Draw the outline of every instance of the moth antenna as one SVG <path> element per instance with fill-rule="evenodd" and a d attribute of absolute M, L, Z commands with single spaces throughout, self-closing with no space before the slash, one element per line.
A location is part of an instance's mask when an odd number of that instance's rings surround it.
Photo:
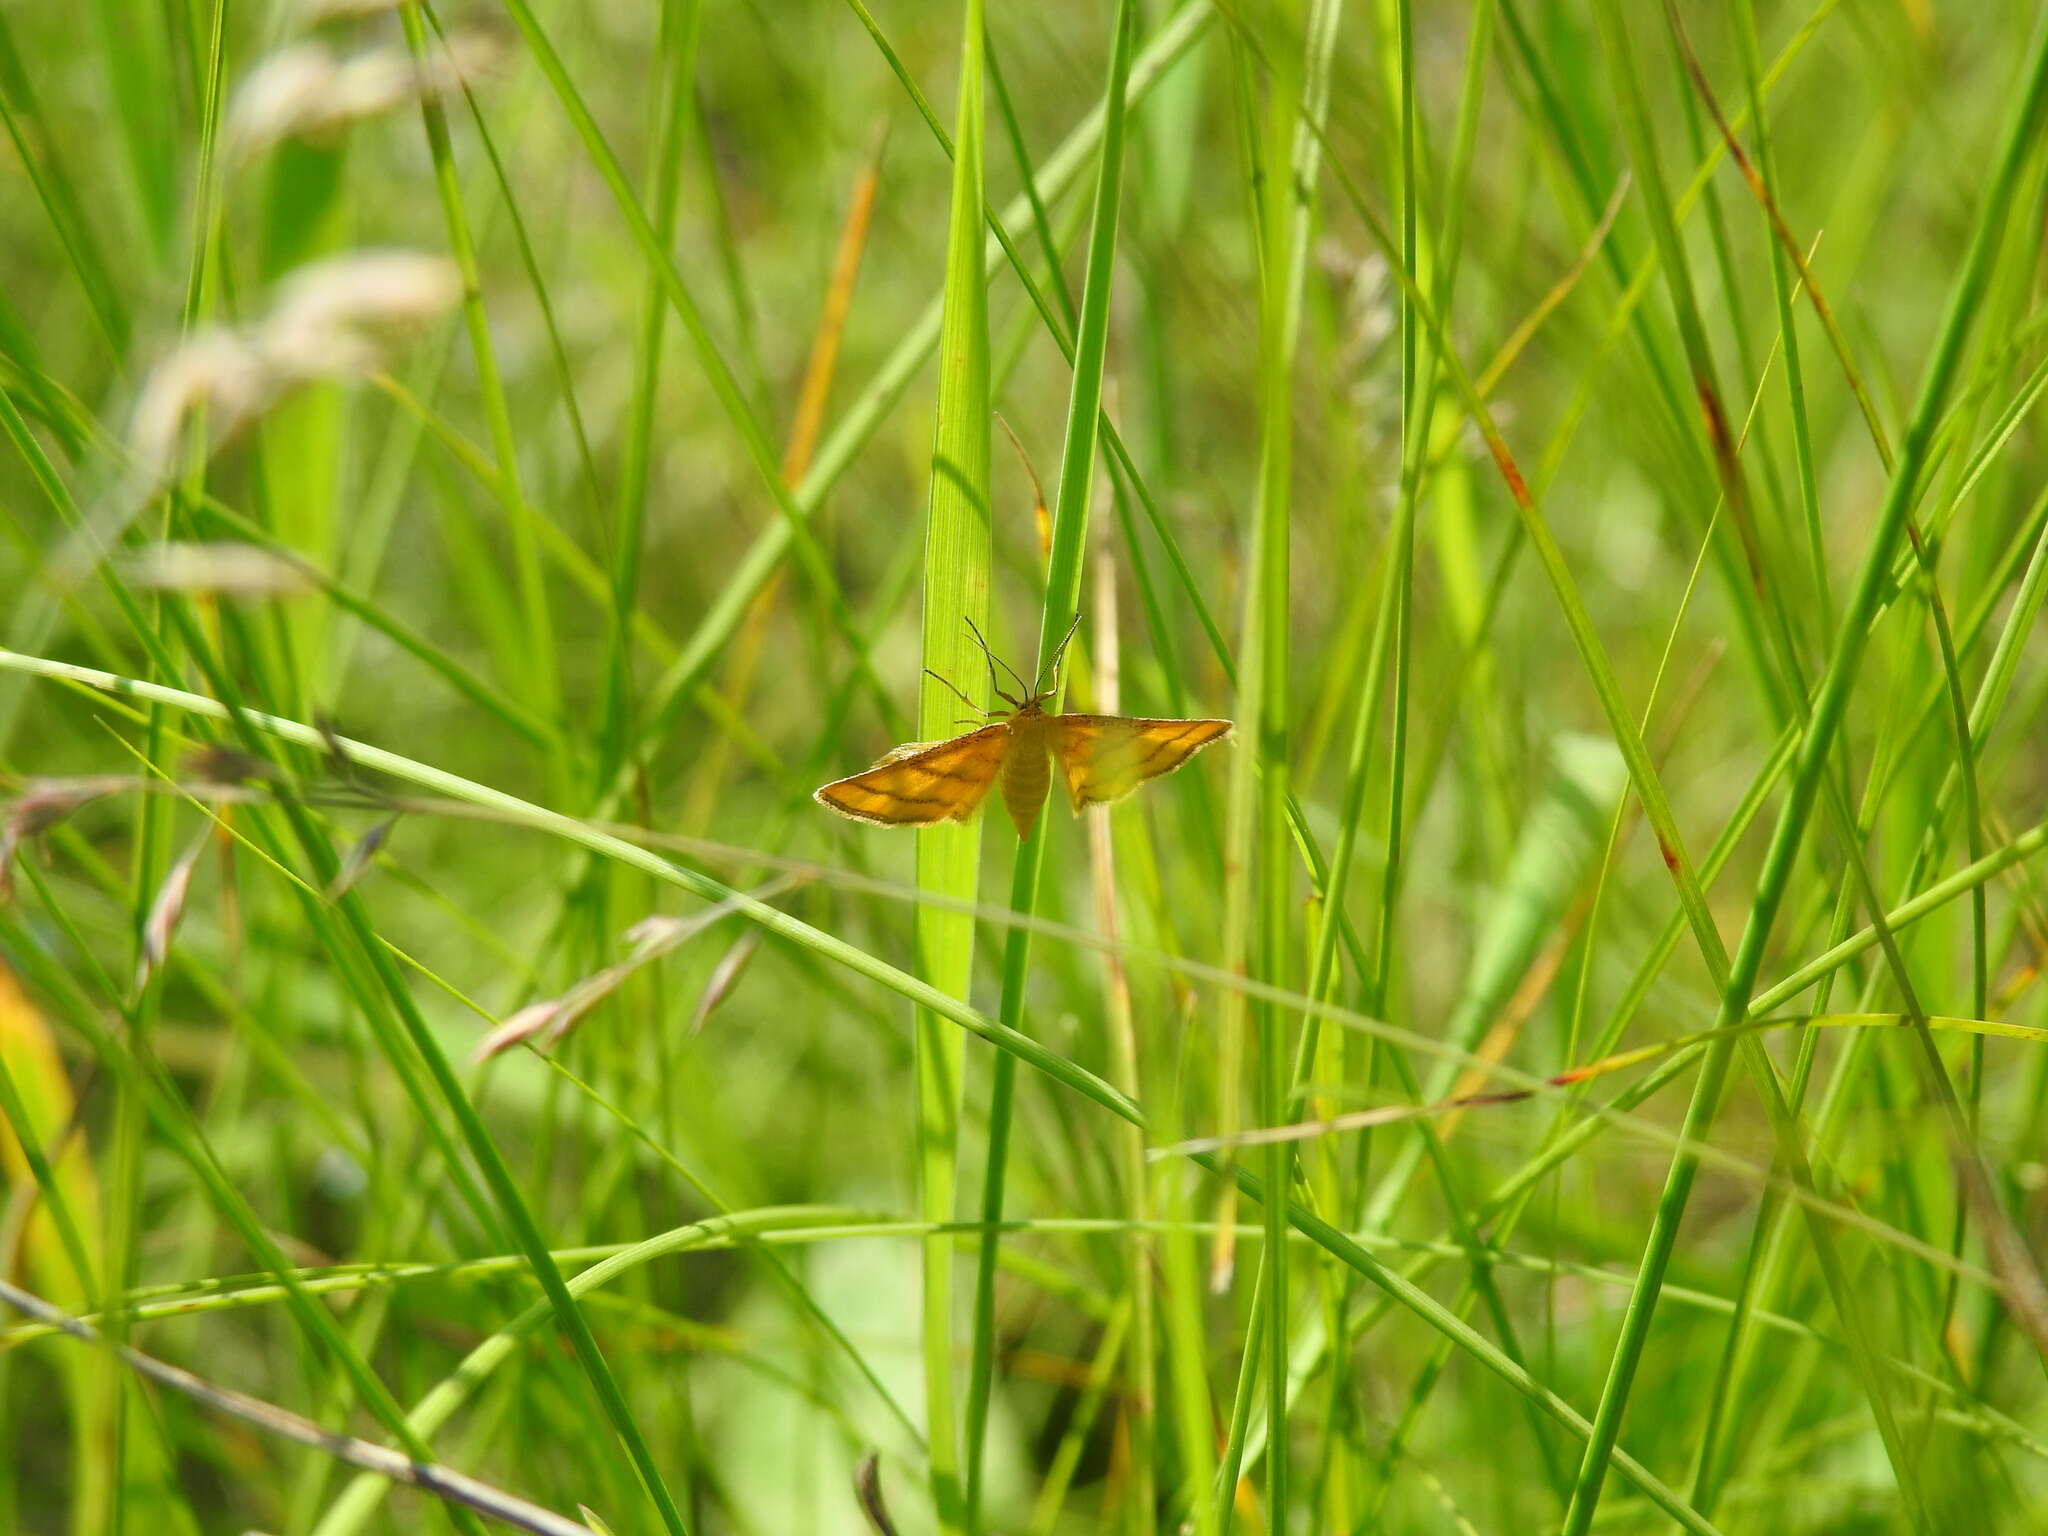
<path fill-rule="evenodd" d="M 1077 631 L 1081 619 L 1077 611 L 1065 634 L 1054 649 L 1050 658 L 1040 673 L 1040 682 L 1046 682 L 1049 678 L 1055 683 L 1057 679 L 1058 669 L 1068 645 Z M 1042 687 L 1034 691 L 1041 693 L 1048 691 Z"/>
<path fill-rule="evenodd" d="M 925 668 L 924 674 L 939 682 L 985 719 L 988 712 L 978 705 L 950 680 L 930 668 Z"/>
<path fill-rule="evenodd" d="M 992 690 L 996 695 L 1015 707 L 1022 708 L 1021 701 L 1013 698 L 1001 688 L 996 669 L 998 664 L 1011 675 L 1020 688 L 1028 693 L 1030 689 L 1023 678 L 1005 661 L 1001 661 L 991 649 L 972 619 L 963 615 L 963 621 L 988 663 L 990 671 Z"/>

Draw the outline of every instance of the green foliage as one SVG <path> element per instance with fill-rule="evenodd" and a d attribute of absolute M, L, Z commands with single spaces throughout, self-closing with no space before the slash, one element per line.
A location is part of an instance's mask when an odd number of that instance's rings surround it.
<path fill-rule="evenodd" d="M 17 188 L 0 221 L 0 1243 L 0 1530 L 361 1533 L 429 1529 L 907 1532 L 2034 1531 L 2048 1494 L 2043 818 L 2048 340 L 2037 247 L 2048 177 L 2048 6 L 1524 0 L 709 5 L 507 4 L 505 25 L 427 6 L 133 9 L 0 16 L 0 107 Z M 1077 614 L 1062 708 L 1236 718 L 1233 741 L 1108 811 L 899 831 L 834 820 L 809 793 L 904 739 L 952 736 L 990 685 L 970 624 L 1023 672 L 1043 666 Z"/>

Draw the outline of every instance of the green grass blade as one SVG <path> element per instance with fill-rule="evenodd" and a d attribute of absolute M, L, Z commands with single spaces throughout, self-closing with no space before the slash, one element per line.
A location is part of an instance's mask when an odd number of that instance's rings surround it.
<path fill-rule="evenodd" d="M 1102 144 L 1091 215 L 1087 260 L 1059 478 L 1057 484 L 1044 600 L 1031 676 L 1041 676 L 1080 612 L 1082 577 L 1094 483 L 1122 185 L 1127 91 L 1135 36 L 1135 13 L 1131 0 L 1119 0 L 1114 16 Z M 993 1376 L 995 1279 L 999 1239 L 995 1224 L 1003 1219 L 1015 1077 L 1014 1057 L 997 1056 L 992 1076 L 981 1220 L 988 1225 L 979 1256 L 974 1297 L 971 1370 L 966 1424 L 967 1512 L 970 1530 L 979 1522 L 988 1406 Z M 998 1020 L 1021 1031 L 1030 957 L 1030 929 L 1012 927 L 1004 948 Z M 1045 843 L 1053 817 L 1042 813 L 1016 851 L 1010 897 L 1011 911 L 1028 915 L 1035 910 Z"/>
<path fill-rule="evenodd" d="M 939 367 L 940 382 L 924 543 L 924 592 L 918 722 L 920 740 L 957 735 L 958 702 L 951 687 L 979 689 L 980 661 L 972 634 L 989 629 L 991 408 L 987 296 L 983 262 L 983 17 L 981 0 L 965 0 Z M 940 1530 L 954 1533 L 968 1528 L 954 1375 L 953 1245 L 934 1238 L 923 1249 L 922 1348 L 932 1497 Z M 920 1009 L 915 1022 L 918 1093 L 917 1138 L 921 1210 L 929 1221 L 952 1220 L 959 1141 L 964 1041 L 939 1015 Z M 973 918 L 960 910 L 921 906 L 916 913 L 917 973 L 936 990 L 965 1000 L 972 980 L 974 939 Z M 916 874 L 919 890 L 971 904 L 979 891 L 981 825 L 948 823 L 917 831 Z"/>

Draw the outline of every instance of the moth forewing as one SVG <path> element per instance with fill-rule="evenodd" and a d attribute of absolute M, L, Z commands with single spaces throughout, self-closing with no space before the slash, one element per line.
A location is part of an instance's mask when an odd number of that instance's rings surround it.
<path fill-rule="evenodd" d="M 1177 770 L 1202 748 L 1230 734 L 1233 723 L 1218 719 L 1155 719 L 1066 713 L 1050 718 L 1052 752 L 1059 761 L 1075 814 L 1094 804 L 1106 804 L 1122 798 L 1144 783 Z"/>
<path fill-rule="evenodd" d="M 850 818 L 880 825 L 931 825 L 946 821 L 964 821 L 974 814 L 1003 766 L 1008 740 L 1008 722 L 998 722 L 944 742 L 899 746 L 868 770 L 822 786 L 813 797 L 826 807 Z"/>

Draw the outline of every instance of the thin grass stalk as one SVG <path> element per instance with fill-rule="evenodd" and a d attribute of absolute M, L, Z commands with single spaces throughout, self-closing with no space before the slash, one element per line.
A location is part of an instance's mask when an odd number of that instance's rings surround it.
<path fill-rule="evenodd" d="M 60 140 L 44 114 L 13 37 L 11 24 L 0 18 L 0 114 L 20 164 L 27 173 L 104 338 L 116 359 L 124 358 L 130 341 L 131 318 L 109 272 L 108 264 L 59 147 Z"/>
<path fill-rule="evenodd" d="M 1412 291 L 1402 290 L 1399 317 L 1400 352 L 1399 369 L 1402 478 L 1389 581 L 1393 613 L 1391 642 L 1392 712 L 1388 736 L 1387 800 L 1381 823 L 1384 853 L 1376 939 L 1371 951 L 1374 969 L 1368 979 L 1365 995 L 1368 1012 L 1385 1013 L 1390 992 L 1395 911 L 1402 861 L 1403 804 L 1406 776 L 1408 683 L 1411 643 L 1416 508 L 1422 459 L 1431 432 L 1424 411 L 1417 324 Z M 1419 200 L 1412 0 L 1396 0 L 1394 15 L 1398 116 L 1400 262 L 1423 283 L 1428 280 L 1419 260 Z"/>
<path fill-rule="evenodd" d="M 1025 142 L 1023 132 L 999 66 L 998 51 L 991 37 L 988 58 L 989 82 L 993 86 L 1006 137 L 1022 181 L 1022 194 L 1027 203 L 1032 228 L 1047 266 L 1047 282 L 1069 335 L 1077 334 L 1079 320 L 1062 262 L 1062 242 L 1055 237 L 1044 199 L 1039 192 L 1037 178 Z"/>
<path fill-rule="evenodd" d="M 1079 612 L 1100 423 L 1125 150 L 1127 95 L 1135 38 L 1135 12 L 1131 0 L 1120 0 L 1114 16 L 1101 155 L 1096 181 L 1072 380 L 1033 676 L 1040 678 Z M 973 1325 L 973 1349 L 966 1429 L 968 1528 L 977 1528 L 994 1344 L 993 1292 L 999 1224 L 1003 1215 L 1015 1079 L 1015 1060 L 1004 1052 L 993 1064 L 981 1219 L 989 1224 L 978 1259 Z M 1005 1027 L 1022 1031 L 1031 931 L 1021 926 L 1011 929 L 1005 945 L 998 1019 Z M 1010 910 L 1029 915 L 1035 908 L 1050 815 L 1041 814 L 1015 854 Z"/>
<path fill-rule="evenodd" d="M 463 80 L 461 90 L 471 126 L 491 168 L 492 177 L 499 188 L 509 229 L 519 252 L 520 262 L 547 335 L 549 351 L 560 385 L 562 403 L 575 446 L 583 485 L 594 517 L 601 510 L 602 490 L 557 311 L 548 291 L 529 221 L 521 208 L 509 172 L 484 113 L 474 85 Z M 448 38 L 447 28 L 428 0 L 417 0 L 426 18 L 445 46 Z"/>
<path fill-rule="evenodd" d="M 1245 614 L 1245 677 L 1258 679 L 1239 713 L 1254 722 L 1257 781 L 1256 862 L 1250 873 L 1258 915 L 1257 971 L 1271 984 L 1284 985 L 1294 904 L 1289 809 L 1290 530 L 1293 447 L 1292 375 L 1302 312 L 1322 144 L 1306 124 L 1320 124 L 1329 102 L 1330 64 L 1342 15 L 1342 0 L 1312 0 L 1307 16 L 1304 64 L 1298 100 L 1291 85 L 1274 84 L 1266 131 L 1268 163 L 1288 166 L 1288 184 L 1263 200 L 1259 471 Z M 1284 1201 L 1273 1201 L 1264 1212 L 1266 1244 L 1260 1260 L 1269 1282 L 1254 1323 L 1266 1336 L 1266 1523 L 1275 1536 L 1290 1529 L 1289 1446 L 1290 1271 Z M 1292 1084 L 1284 1014 L 1270 1002 L 1257 1005 L 1258 1103 L 1269 1124 L 1285 1113 Z M 1287 1189 L 1294 1168 L 1291 1149 L 1274 1146 L 1263 1159 L 1267 1189 Z"/>
<path fill-rule="evenodd" d="M 1392 928 L 1399 885 L 1399 825 L 1406 794 L 1406 664 L 1416 518 L 1425 463 L 1435 429 L 1440 376 L 1433 354 L 1422 352 L 1419 399 L 1410 388 L 1419 350 L 1413 301 L 1404 290 L 1398 315 L 1402 341 L 1402 478 L 1390 543 L 1398 555 L 1390 561 L 1368 662 L 1367 692 L 1354 723 L 1346 776 L 1346 814 L 1339 837 L 1353 841 L 1364 795 L 1372 736 L 1378 724 L 1387 630 L 1398 621 L 1401 663 L 1388 801 L 1379 929 L 1361 985 L 1361 1002 L 1378 998 L 1383 1012 L 1391 970 Z M 1439 313 L 1448 313 L 1459 269 L 1464 219 L 1486 69 L 1492 52 L 1494 0 L 1474 0 L 1432 290 Z M 1404 266 L 1419 273 L 1418 241 L 1419 197 L 1412 7 L 1403 0 L 1396 23 Z M 1348 1406 L 1353 1357 L 1349 1342 L 1357 1281 L 1344 1284 L 1333 1306 L 1331 1392 Z M 1319 936 L 1311 996 L 1325 996 L 1334 977 L 1328 932 Z M 1351 850 L 1344 848 L 1331 861 L 1330 888 L 1342 898 Z M 1459 1228 L 1471 1235 L 1465 1210 L 1446 1176 L 1443 1189 Z M 1361 1197 L 1371 1150 L 1362 1140 L 1354 1158 Z M 1420 1128 L 1440 1176 L 1447 1172 L 1431 1126 Z M 1316 1022 L 1305 1016 L 1300 1061 L 1306 1066 Z M 1372 1494 L 1376 1508 L 1392 1486 L 1389 1465 Z M 1490 1306 L 1505 1320 L 1490 1278 L 1485 1285 Z M 1548 1466 L 1551 1448 L 1538 1430 L 1538 1443 Z M 1434 761 L 1423 779 L 1425 797 L 1433 777 Z M 1340 1055 L 1337 1079 L 1349 1078 Z M 1402 589 L 1395 618 L 1396 584 Z"/>
<path fill-rule="evenodd" d="M 1180 1229 L 1141 1255 L 1145 1273 L 1152 1273 L 1155 1253 L 1164 1299 L 1164 1328 L 1173 1400 L 1173 1427 L 1180 1458 L 1179 1500 L 1192 1514 L 1196 1536 L 1211 1536 L 1216 1516 L 1212 1492 L 1217 1448 L 1213 1428 L 1214 1410 L 1203 1330 L 1203 1290 L 1195 1233 Z M 1112 502 L 1172 715 L 1189 714 L 1188 691 L 1182 684 L 1179 660 L 1143 550 L 1132 507 L 1134 487 L 1111 460 Z M 1157 855 L 1142 821 L 1125 821 L 1143 858 L 1127 858 L 1125 867 L 1137 867 L 1142 898 L 1156 915 L 1164 905 Z M 1191 1192 L 1178 1180 L 1156 1189 L 1141 1167 L 1134 1164 L 1126 1180 L 1149 1209 L 1156 1193 L 1173 1219 L 1184 1216 Z M 1112 713 L 1121 708 L 1121 643 L 1100 645 L 1101 708 Z M 1115 575 L 1107 549 L 1097 566 L 1098 611 L 1116 613 Z M 1117 843 L 1109 822 L 1098 817 L 1100 868 L 1113 868 Z M 1141 1385 L 1158 1381 L 1151 1341 L 1140 1337 Z M 1137 1095 L 1144 1075 L 1135 1040 L 1127 1091 Z M 1119 1000 L 1129 995 L 1128 969 L 1118 960 Z M 1200 848 L 1205 867 L 1215 868 L 1219 861 L 1212 843 Z M 1169 1005 L 1157 990 L 1148 990 L 1147 999 L 1162 1013 Z M 1164 1064 L 1167 1081 L 1183 1080 L 1179 1063 Z M 1143 1161 L 1142 1137 L 1129 1138 L 1133 1156 Z M 1175 1049 L 1184 1053 L 1188 1037 L 1182 1032 Z M 1196 824 L 1205 833 L 1213 828 L 1206 816 Z M 1113 903 L 1117 892 L 1112 884 L 1102 898 Z M 1181 1108 L 1169 1097 L 1173 1114 Z"/>
<path fill-rule="evenodd" d="M 1158 1371 L 1153 1279 L 1157 1248 L 1148 1231 L 1154 1210 L 1144 1131 L 1134 1126 L 1119 1127 L 1119 1172 L 1135 1231 L 1127 1259 L 1133 1330 L 1123 1416 L 1133 1448 L 1131 1508 L 1142 1516 L 1158 1504 L 1156 1474 Z M 1090 882 L 1095 917 L 1105 937 L 1103 977 L 1116 1081 L 1134 1099 L 1142 1098 L 1142 1057 L 1128 974 L 1121 956 L 1124 928 L 1120 907 L 1115 836 L 1108 815 L 1091 816 L 1088 827 Z M 1113 715 L 1121 712 L 1121 661 L 1115 564 L 1105 551 L 1095 566 L 1095 608 L 1098 616 L 1094 690 L 1099 711 Z M 1187 1476 L 1181 1485 L 1197 1504 L 1205 1480 Z M 1197 1509 L 1191 1524 L 1196 1536 L 1207 1529 L 1204 1510 Z"/>
<path fill-rule="evenodd" d="M 1786 377 L 1786 388 L 1804 532 L 1820 634 L 1834 630 L 1833 596 L 1828 575 L 1802 357 L 1793 304 L 1794 297 L 1786 253 L 1773 241 L 1770 268 Z M 1758 164 L 1768 184 L 1777 185 L 1775 155 L 1764 95 L 1762 59 L 1752 0 L 1736 0 L 1734 29 L 1741 53 L 1748 108 L 1755 138 Z"/>
<path fill-rule="evenodd" d="M 1250 882 L 1256 810 L 1254 755 L 1240 751 L 1233 760 L 1227 791 L 1223 867 L 1224 895 L 1221 947 L 1222 967 L 1230 975 L 1249 977 L 1252 913 Z M 1237 24 L 1228 33 L 1233 109 L 1251 248 L 1258 262 L 1263 339 L 1268 229 L 1260 203 L 1267 182 L 1264 147 L 1257 112 L 1257 79 L 1244 26 Z M 1242 1125 L 1245 1041 L 1249 1028 L 1249 1004 L 1234 988 L 1219 1000 L 1217 1015 L 1216 1122 L 1224 1135 Z M 1219 1468 L 1219 1510 L 1224 1534 L 1228 1535 L 1251 1393 L 1261 1347 L 1248 1343 L 1240 1362 L 1228 1437 Z M 1234 1278 L 1238 1193 L 1227 1181 L 1218 1194 L 1217 1232 L 1211 1246 L 1208 1284 L 1213 1293 L 1227 1292 Z M 1242 672 L 1233 662 L 1226 673 L 1237 695 L 1236 718 L 1247 722 L 1256 708 L 1259 675 L 1254 654 Z M 1250 588 L 1240 626 L 1240 644 L 1250 640 Z M 1231 653 L 1219 630 L 1211 641 L 1219 656 Z M 1190 571 L 1185 582 L 1192 591 L 1196 584 Z"/>
<path fill-rule="evenodd" d="M 189 337 L 210 321 L 222 282 L 219 238 L 222 207 L 216 150 L 224 63 L 225 4 L 218 0 L 211 7 L 207 66 L 194 72 L 200 91 L 196 177 L 179 327 Z M 132 1279 L 142 1259 L 145 1135 L 154 1107 L 134 1074 L 127 1074 L 115 1105 L 103 1280 L 111 1287 Z M 129 1478 L 134 1471 L 130 1430 L 139 1393 L 111 1353 L 99 1361 L 101 1400 L 110 1406 L 109 1417 L 94 1429 L 107 1437 L 92 1448 L 102 1459 L 113 1529 L 129 1517 Z M 169 869 L 170 808 L 148 802 L 139 808 L 130 899 L 137 960 L 145 955 L 149 908 Z M 165 593 L 150 604 L 121 604 L 152 636 L 146 647 L 169 681 L 184 675 L 173 659 L 181 649 L 173 624 L 191 622 L 183 594 Z M 138 971 L 144 977 L 122 1008 L 128 1027 L 118 1047 L 144 1068 L 154 1063 L 153 1037 L 161 1013 L 162 975 Z M 189 423 L 180 483 L 201 488 L 207 475 L 203 413 Z M 369 1386 L 372 1411 L 394 1408 L 364 1361 L 345 1351 L 337 1361 L 355 1387 Z M 302 1329 L 332 1346 L 340 1337 L 302 1296 L 296 1317 Z M 177 498 L 162 497 L 157 535 L 169 539 L 178 527 Z M 159 748 L 170 725 L 163 710 L 150 710 L 145 739 Z M 167 132 L 145 149 L 153 162 L 169 169 L 172 137 Z M 153 223 L 160 255 L 170 249 L 173 232 L 169 222 Z M 145 41 L 127 67 L 171 62 L 153 55 Z M 251 1250 L 281 1264 L 274 1244 L 251 1242 Z M 172 183 L 163 184 L 163 205 L 150 211 L 161 218 L 171 210 Z M 109 1337 L 117 1349 L 126 1345 L 127 1325 L 118 1322 Z M 245 1228 L 254 1225 L 253 1214 L 239 1208 L 226 1213 Z M 123 114 L 124 126 L 135 129 L 134 114 L 154 109 L 136 106 Z M 154 40 L 156 29 L 145 22 L 138 35 Z M 195 26 L 188 46 L 199 48 Z"/>
<path fill-rule="evenodd" d="M 1369 750 L 1378 727 L 1386 683 L 1386 662 L 1397 605 L 1395 592 L 1412 579 L 1412 567 L 1397 559 L 1383 567 L 1384 583 L 1364 665 L 1365 687 L 1353 719 L 1338 832 L 1324 886 L 1339 895 L 1346 890 L 1369 773 Z M 1434 275 L 1435 302 L 1441 311 L 1451 299 L 1461 241 L 1463 202 L 1477 125 L 1483 66 L 1489 47 L 1494 0 L 1475 0 L 1438 269 Z M 1404 400 L 1403 477 L 1388 545 L 1412 561 L 1413 529 L 1424 465 L 1410 453 L 1427 452 L 1429 432 L 1411 432 L 1406 422 L 1433 423 L 1439 377 L 1432 357 L 1424 354 L 1422 403 L 1411 412 Z M 1337 941 L 1343 922 L 1328 918 L 1319 926 L 1310 969 L 1309 997 L 1325 998 L 1334 979 Z M 1301 1098 L 1317 1041 L 1319 1019 L 1312 1008 L 1304 1013 L 1295 1098 Z M 1375 951 L 1368 951 L 1367 998 L 1385 995 L 1385 935 Z M 1412 114 L 1404 102 L 1402 152 L 1404 165 L 1412 153 Z M 1414 319 L 1411 299 L 1404 292 L 1401 309 L 1404 327 Z M 1412 78 L 1412 60 L 1404 56 L 1396 78 Z M 1404 248 L 1413 244 L 1412 232 L 1403 227 Z M 1403 365 L 1407 367 L 1407 340 L 1403 340 Z M 1327 912 L 1341 915 L 1341 905 L 1332 905 Z"/>
<path fill-rule="evenodd" d="M 597 784 L 603 785 L 616 773 L 630 737 L 633 700 L 631 620 L 638 607 L 654 414 L 659 393 L 668 305 L 660 274 L 649 265 L 641 298 L 640 323 L 636 329 L 633 387 L 625 418 L 614 517 L 615 529 L 601 715 L 598 730 Z M 674 245 L 682 176 L 682 158 L 694 87 L 701 6 L 694 0 L 673 0 L 664 6 L 658 45 L 660 63 L 654 152 L 648 172 L 653 226 L 664 252 Z"/>
<path fill-rule="evenodd" d="M 451 253 L 462 278 L 464 316 L 505 508 L 523 620 L 526 662 L 536 712 L 550 720 L 559 714 L 561 697 L 553 621 L 534 534 L 535 514 L 523 487 L 511 410 L 506 396 L 485 307 L 475 246 L 463 200 L 444 108 L 433 96 L 422 94 L 420 108 Z M 400 10 L 407 46 L 422 69 L 429 67 L 431 46 L 419 5 L 407 3 Z"/>
<path fill-rule="evenodd" d="M 1285 940 L 1268 920 L 1263 888 L 1279 878 L 1268 865 L 1266 773 L 1282 772 L 1274 753 L 1285 751 L 1284 672 L 1279 680 L 1283 712 L 1277 733 L 1265 699 L 1274 669 L 1266 662 L 1277 588 L 1280 636 L 1278 666 L 1285 668 L 1286 499 L 1290 460 L 1288 303 L 1285 296 L 1294 196 L 1306 196 L 1308 184 L 1274 189 L 1266 168 L 1291 164 L 1291 140 L 1276 104 L 1262 121 L 1251 59 L 1239 25 L 1231 36 L 1247 210 L 1258 264 L 1259 340 L 1258 368 L 1259 454 L 1240 633 L 1237 717 L 1252 728 L 1251 748 L 1234 759 L 1228 794 L 1225 851 L 1224 964 L 1231 973 L 1265 979 L 1281 961 Z M 1285 1244 L 1262 1245 L 1252 1287 L 1247 1328 L 1216 1492 L 1222 1531 L 1229 1536 L 1263 1362 L 1270 1438 L 1284 1445 L 1287 1378 Z M 1269 1104 L 1267 1052 L 1277 1041 L 1270 1010 L 1232 992 L 1220 1008 L 1219 1122 L 1229 1134 L 1239 1121 L 1247 1011 L 1257 1039 L 1252 1101 L 1267 1124 L 1285 1101 Z M 1221 1192 L 1211 1270 L 1211 1289 L 1225 1290 L 1233 1274 L 1237 1192 L 1226 1179 Z M 1268 1461 L 1267 1528 L 1281 1529 L 1286 1518 L 1286 1456 L 1275 1452 Z M 1269 1181 L 1286 1188 L 1291 1162 L 1268 1153 L 1262 1161 Z M 1300 89 L 1293 80 L 1272 80 L 1275 98 Z"/>

